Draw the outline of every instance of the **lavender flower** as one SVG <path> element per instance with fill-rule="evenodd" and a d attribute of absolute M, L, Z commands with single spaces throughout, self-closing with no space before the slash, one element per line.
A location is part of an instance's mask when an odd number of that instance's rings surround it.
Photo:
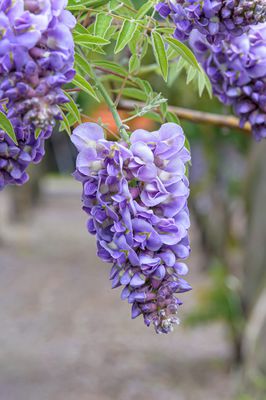
<path fill-rule="evenodd" d="M 60 119 L 60 112 L 57 106 L 68 101 L 61 89 L 62 85 L 71 81 L 74 75 L 73 65 L 74 57 L 74 46 L 71 31 L 75 24 L 75 19 L 69 12 L 63 9 L 67 6 L 67 1 L 55 0 L 20 0 L 16 1 L 8 0 L 0 0 L 0 101 L 2 108 L 13 125 L 17 138 L 18 146 L 14 145 L 3 131 L 0 132 L 1 149 L 0 154 L 0 189 L 7 184 L 24 183 L 27 178 L 25 170 L 30 162 L 38 162 L 43 157 L 43 140 L 50 136 L 56 119 Z M 37 128 L 40 132 L 39 140 L 34 138 Z"/>
<path fill-rule="evenodd" d="M 190 44 L 200 62 L 201 62 L 212 84 L 215 95 L 225 104 L 232 105 L 235 113 L 240 119 L 242 127 L 247 122 L 251 123 L 253 135 L 257 141 L 266 137 L 266 34 L 266 24 L 261 24 L 257 26 L 250 28 L 249 32 L 244 34 L 240 37 L 229 39 L 217 45 L 210 45 L 206 40 L 204 36 L 195 31 L 191 33 Z"/>
<path fill-rule="evenodd" d="M 110 275 L 113 288 L 123 285 L 121 297 L 132 304 L 132 319 L 142 314 L 146 325 L 153 324 L 157 333 L 168 333 L 178 321 L 177 311 L 181 301 L 175 297 L 174 293 L 181 293 L 191 289 L 190 285 L 181 277 L 189 271 L 183 261 L 190 253 L 188 236 L 189 218 L 187 199 L 189 194 L 188 181 L 185 174 L 186 169 L 185 165 L 190 158 L 190 154 L 184 146 L 185 138 L 181 127 L 172 123 L 164 124 L 157 132 L 148 132 L 144 130 L 137 130 L 132 133 L 129 144 L 122 142 L 112 142 L 105 140 L 102 128 L 95 123 L 85 123 L 76 128 L 71 138 L 78 151 L 75 176 L 83 185 L 83 208 L 89 216 L 88 225 L 89 233 L 96 234 L 97 240 L 98 254 L 101 259 L 112 264 Z"/>
<path fill-rule="evenodd" d="M 265 0 L 175 0 L 170 0 L 159 3 L 156 7 L 161 16 L 165 18 L 169 15 L 175 24 L 176 28 L 174 36 L 181 41 L 187 40 L 192 30 L 196 29 L 205 36 L 209 42 L 218 44 L 221 40 L 225 39 L 229 34 L 232 36 L 239 36 L 248 30 L 249 26 L 258 24 L 266 21 L 266 5 Z"/>

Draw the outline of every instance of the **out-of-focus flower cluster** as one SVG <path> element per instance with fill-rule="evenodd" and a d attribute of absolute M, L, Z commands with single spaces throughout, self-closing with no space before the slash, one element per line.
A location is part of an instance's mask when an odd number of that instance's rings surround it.
<path fill-rule="evenodd" d="M 26 127 L 21 126 L 16 130 L 18 138 L 21 137 L 18 141 L 18 146 L 13 142 L 5 132 L 0 129 L 0 192 L 7 184 L 12 184 L 23 185 L 28 179 L 28 175 L 25 171 L 28 166 L 31 162 L 38 163 L 42 158 L 44 154 L 44 145 L 45 139 L 49 137 L 51 133 L 51 130 L 46 130 L 36 139 L 34 133 L 29 134 Z"/>
<path fill-rule="evenodd" d="M 192 49 L 203 66 L 212 84 L 214 94 L 225 104 L 233 106 L 234 112 L 240 119 L 241 127 L 247 122 L 251 124 L 254 137 L 258 140 L 266 136 L 266 9 L 266 0 L 206 0 L 202 1 L 196 0 L 170 0 L 157 4 L 157 10 L 164 17 L 170 16 L 176 25 L 174 36 L 181 41 L 189 40 Z"/>
<path fill-rule="evenodd" d="M 177 311 L 181 301 L 173 294 L 184 292 L 191 289 L 188 283 L 181 277 L 187 273 L 187 266 L 181 261 L 189 255 L 190 250 L 187 230 L 190 224 L 187 200 L 189 193 L 188 180 L 185 174 L 186 164 L 190 159 L 190 153 L 184 146 L 185 138 L 181 127 L 173 123 L 163 124 L 158 131 L 150 132 L 140 129 L 132 133 L 129 143 L 106 141 L 101 127 L 93 123 L 84 123 L 74 130 L 72 140 L 78 151 L 75 176 L 83 185 L 83 208 L 90 217 L 88 221 L 88 231 L 97 236 L 98 255 L 103 260 L 113 264 L 110 274 L 113 288 L 123 285 L 121 297 L 132 304 L 132 319 L 142 314 L 146 325 L 153 323 L 157 333 L 168 333 L 178 321 Z"/>
<path fill-rule="evenodd" d="M 266 5 L 265 0 L 175 0 L 167 0 L 158 4 L 156 8 L 162 17 L 170 16 L 176 26 L 174 37 L 182 41 L 187 40 L 193 29 L 197 29 L 201 33 L 206 36 L 207 41 L 217 44 L 228 36 L 239 36 L 249 29 L 249 26 L 264 22 L 266 21 Z"/>
<path fill-rule="evenodd" d="M 191 33 L 190 44 L 198 59 L 202 64 L 212 84 L 214 92 L 223 103 L 233 106 L 234 112 L 240 119 L 242 125 L 247 122 L 251 124 L 254 137 L 258 140 L 266 137 L 266 24 L 262 24 L 250 28 L 249 32 L 245 33 L 241 37 L 231 38 L 222 42 L 218 45 L 210 45 L 204 36 L 195 31 Z"/>
<path fill-rule="evenodd" d="M 74 46 L 71 31 L 75 24 L 75 20 L 71 13 L 65 10 L 68 0 L 0 0 L 0 100 L 2 109 L 13 125 L 18 143 L 18 147 L 11 141 L 4 132 L 0 130 L 0 189 L 9 184 L 23 184 L 27 179 L 26 168 L 30 162 L 38 162 L 42 157 L 44 140 L 50 136 L 56 119 L 60 119 L 60 112 L 57 106 L 68 101 L 61 89 L 62 85 L 71 81 L 74 75 L 73 65 L 74 57 Z M 36 130 L 40 131 L 39 138 L 35 139 Z"/>

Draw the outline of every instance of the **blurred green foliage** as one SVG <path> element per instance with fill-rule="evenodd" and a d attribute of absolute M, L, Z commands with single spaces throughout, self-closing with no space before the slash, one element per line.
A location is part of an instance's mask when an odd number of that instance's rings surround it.
<path fill-rule="evenodd" d="M 199 295 L 199 304 L 186 319 L 186 323 L 190 325 L 196 325 L 202 323 L 219 320 L 224 320 L 231 326 L 232 332 L 239 332 L 243 327 L 244 319 L 243 319 L 238 279 L 234 276 L 229 274 L 226 267 L 221 264 L 217 259 L 210 268 L 210 282 L 206 288 L 202 289 Z"/>
<path fill-rule="evenodd" d="M 211 266 L 209 272 L 209 276 L 210 280 L 206 286 L 199 291 L 198 298 L 198 304 L 190 314 L 186 318 L 184 322 L 188 326 L 195 326 L 217 321 L 221 321 L 225 322 L 231 340 L 234 345 L 234 357 L 236 362 L 238 362 L 240 357 L 241 335 L 245 324 L 245 320 L 241 303 L 240 281 L 236 277 L 229 273 L 227 268 L 217 259 Z"/>

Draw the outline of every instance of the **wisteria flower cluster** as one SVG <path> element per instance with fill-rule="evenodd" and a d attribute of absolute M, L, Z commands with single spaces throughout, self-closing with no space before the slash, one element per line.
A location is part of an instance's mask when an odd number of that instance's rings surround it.
<path fill-rule="evenodd" d="M 61 89 L 62 85 L 71 81 L 74 75 L 73 65 L 74 57 L 74 45 L 71 30 L 75 24 L 75 19 L 70 12 L 66 11 L 67 0 L 0 0 L 0 98 L 1 108 L 6 114 L 14 128 L 18 143 L 17 147 L 2 130 L 0 134 L 0 189 L 9 184 L 23 184 L 27 179 L 26 168 L 30 162 L 38 162 L 42 158 L 45 139 L 50 136 L 56 119 L 60 119 L 60 112 L 57 106 L 68 101 Z M 34 138 L 37 129 L 39 135 L 38 139 Z"/>
<path fill-rule="evenodd" d="M 23 185 L 28 179 L 28 175 L 25 170 L 29 165 L 31 163 L 38 163 L 43 158 L 44 152 L 44 141 L 50 136 L 51 132 L 50 130 L 46 130 L 36 139 L 34 133 L 29 134 L 27 126 L 19 126 L 16 130 L 18 141 L 18 145 L 15 144 L 5 132 L 0 129 L 0 192 L 7 184 L 12 184 Z"/>
<path fill-rule="evenodd" d="M 232 105 L 235 113 L 240 119 L 242 125 L 247 122 L 251 124 L 254 137 L 258 140 L 266 137 L 266 24 L 261 24 L 255 27 L 251 27 L 248 33 L 244 34 L 240 37 L 233 38 L 222 42 L 218 45 L 209 45 L 204 35 L 200 35 L 196 30 L 191 33 L 190 44 L 196 55 L 202 64 L 211 81 L 215 95 L 225 104 Z"/>
<path fill-rule="evenodd" d="M 265 0 L 175 0 L 167 0 L 158 4 L 156 8 L 162 17 L 170 16 L 176 26 L 174 37 L 182 41 L 187 40 L 193 29 L 197 29 L 201 33 L 206 36 L 207 41 L 218 44 L 222 40 L 226 39 L 227 35 L 234 36 L 239 36 L 248 30 L 249 26 L 258 24 L 266 21 L 266 5 Z"/>
<path fill-rule="evenodd" d="M 189 271 L 182 260 L 189 255 L 188 229 L 190 224 L 187 203 L 189 192 L 188 180 L 185 174 L 186 164 L 190 159 L 190 152 L 184 147 L 185 139 L 181 126 L 171 123 L 163 124 L 158 131 L 150 132 L 140 129 L 133 132 L 128 143 L 108 141 L 104 139 L 104 132 L 99 125 L 92 123 L 85 123 L 76 128 L 71 138 L 78 151 L 75 176 L 83 185 L 83 208 L 89 216 L 88 225 L 89 232 L 97 236 L 98 255 L 102 260 L 113 264 L 110 274 L 113 288 L 123 285 L 121 297 L 132 304 L 132 319 L 142 314 L 146 325 L 153 323 L 157 333 L 169 333 L 178 322 L 177 311 L 181 301 L 173 294 L 188 291 L 192 287 L 181 277 Z"/>

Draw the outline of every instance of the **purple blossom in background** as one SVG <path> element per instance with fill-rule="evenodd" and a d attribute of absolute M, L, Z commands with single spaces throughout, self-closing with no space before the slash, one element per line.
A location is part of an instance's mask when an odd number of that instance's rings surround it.
<path fill-rule="evenodd" d="M 132 133 L 129 143 L 105 141 L 103 129 L 95 123 L 85 123 L 76 128 L 71 138 L 78 151 L 75 176 L 83 185 L 83 208 L 90 217 L 88 221 L 88 230 L 97 237 L 98 256 L 104 261 L 113 263 L 110 274 L 113 288 L 123 286 L 121 297 L 132 304 L 132 319 L 142 314 L 146 325 L 153 324 L 157 333 L 169 333 L 178 321 L 177 312 L 181 302 L 174 293 L 182 293 L 192 288 L 182 277 L 189 271 L 183 261 L 190 253 L 188 230 L 190 224 L 187 200 L 189 193 L 189 184 L 186 175 L 186 164 L 190 159 L 190 152 L 184 147 L 185 139 L 181 126 L 171 123 L 164 124 L 157 132 L 149 132 L 139 129 Z"/>
<path fill-rule="evenodd" d="M 190 44 L 198 59 L 202 64 L 212 84 L 214 93 L 224 104 L 232 105 L 235 113 L 240 119 L 242 126 L 247 122 L 251 123 L 253 135 L 257 141 L 266 137 L 266 24 L 261 24 L 257 26 L 251 27 L 249 31 L 240 37 L 232 38 L 222 42 L 218 45 L 210 45 L 204 36 L 195 31 L 191 33 Z"/>
<path fill-rule="evenodd" d="M 217 44 L 228 36 L 239 36 L 248 30 L 249 26 L 258 24 L 266 21 L 266 5 L 265 0 L 175 0 L 169 0 L 160 3 L 155 7 L 163 18 L 170 16 L 176 26 L 174 37 L 179 40 L 184 41 L 188 39 L 193 29 L 196 29 L 205 36 L 209 42 Z"/>
<path fill-rule="evenodd" d="M 16 135 L 18 139 L 18 146 L 6 135 L 4 131 L 0 130 L 0 192 L 7 184 L 14 184 L 23 185 L 28 179 L 28 175 L 25 171 L 28 166 L 31 162 L 38 163 L 42 158 L 44 154 L 44 145 L 45 139 L 49 137 L 52 132 L 48 129 L 45 131 L 35 140 L 34 131 L 30 135 L 27 127 L 19 126 L 16 130 L 17 134 Z"/>
<path fill-rule="evenodd" d="M 0 190 L 8 184 L 23 184 L 28 178 L 25 170 L 30 162 L 39 162 L 44 153 L 44 140 L 50 136 L 56 119 L 60 119 L 60 113 L 57 106 L 68 101 L 61 89 L 62 85 L 71 81 L 74 75 L 73 65 L 74 59 L 74 46 L 71 31 L 75 24 L 75 19 L 72 14 L 64 9 L 68 1 L 56 0 L 16 0 L 0 0 L 0 97 L 1 111 L 5 113 L 13 125 L 17 137 L 18 147 L 13 143 L 4 132 L 0 130 Z M 39 139 L 35 139 L 35 130 L 40 131 Z"/>

